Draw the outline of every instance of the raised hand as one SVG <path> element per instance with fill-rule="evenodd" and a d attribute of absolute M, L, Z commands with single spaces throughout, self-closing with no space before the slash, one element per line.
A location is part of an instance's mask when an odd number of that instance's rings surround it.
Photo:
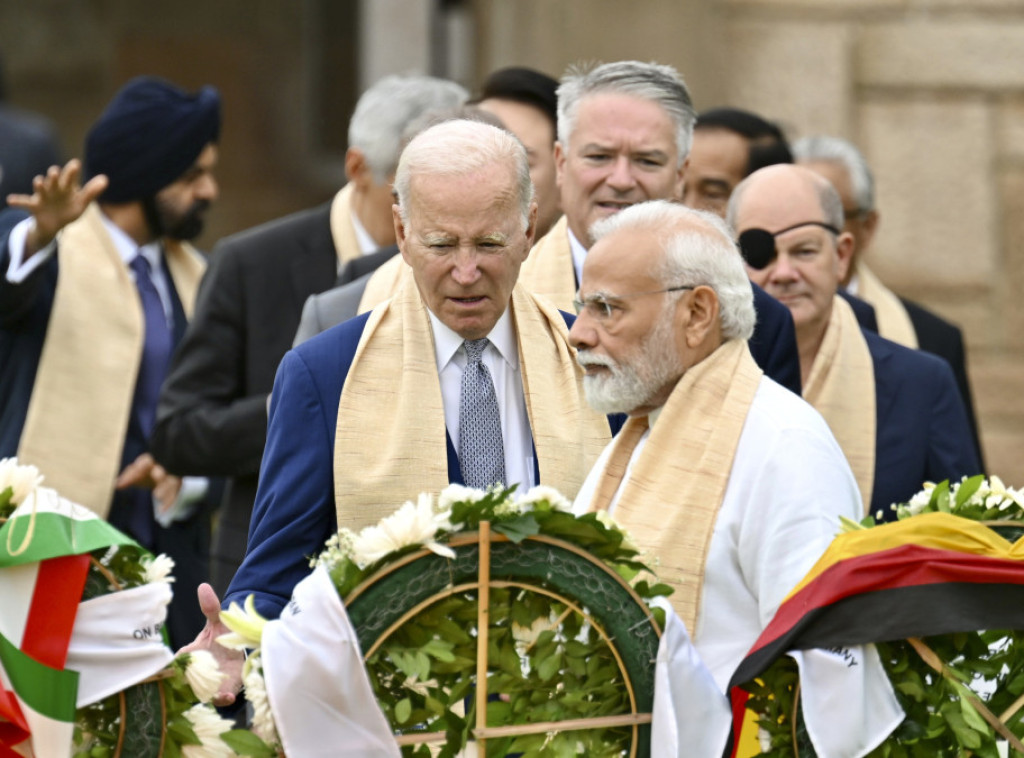
<path fill-rule="evenodd" d="M 6 198 L 9 205 L 30 212 L 35 221 L 34 228 L 28 233 L 24 258 L 26 259 L 50 243 L 64 226 L 79 218 L 88 206 L 93 201 L 106 189 L 108 181 L 105 175 L 94 176 L 85 186 L 80 185 L 82 167 L 79 159 L 71 159 L 63 168 L 52 165 L 45 175 L 36 176 L 33 181 L 33 195 L 11 194 Z"/>
<path fill-rule="evenodd" d="M 214 657 L 224 677 L 221 683 L 220 690 L 213 700 L 214 705 L 219 707 L 233 704 L 242 686 L 242 671 L 244 656 L 242 652 L 224 647 L 216 642 L 218 637 L 231 631 L 220 619 L 220 601 L 212 587 L 204 582 L 198 588 L 198 596 L 200 607 L 206 619 L 206 625 L 193 642 L 181 649 L 178 653 L 199 650 L 209 651 Z"/>

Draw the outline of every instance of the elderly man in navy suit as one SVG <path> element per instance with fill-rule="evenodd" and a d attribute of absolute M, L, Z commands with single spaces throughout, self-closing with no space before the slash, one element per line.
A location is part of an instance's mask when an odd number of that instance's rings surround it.
<path fill-rule="evenodd" d="M 230 587 L 226 601 L 253 596 L 263 614 L 276 617 L 287 601 L 294 585 L 309 572 L 309 559 L 340 526 L 356 530 L 376 522 L 419 492 L 440 490 L 450 482 L 479 487 L 500 483 L 526 490 L 538 482 L 574 494 L 611 435 L 609 420 L 585 404 L 581 372 L 568 341 L 569 316 L 524 289 L 516 280 L 533 240 L 537 214 L 525 148 L 506 131 L 481 122 L 458 120 L 439 124 L 418 135 L 404 150 L 396 173 L 394 219 L 399 248 L 412 273 L 392 297 L 369 313 L 328 329 L 284 356 L 274 384 L 266 448 L 246 556 Z M 210 590 L 200 598 L 210 623 L 193 646 L 213 649 L 229 672 L 239 664 L 213 643 L 220 629 L 219 602 Z"/>
<path fill-rule="evenodd" d="M 976 474 L 980 468 L 964 407 L 948 364 L 935 356 L 907 348 L 859 328 L 850 306 L 835 294 L 851 260 L 853 237 L 843 230 L 843 208 L 837 192 L 828 181 L 805 167 L 778 164 L 755 172 L 738 186 L 730 199 L 727 219 L 737 232 L 750 277 L 791 309 L 796 327 L 804 397 L 822 413 L 837 438 L 855 474 L 868 512 L 883 519 L 895 518 L 889 505 L 904 501 L 920 489 L 922 483 Z"/>

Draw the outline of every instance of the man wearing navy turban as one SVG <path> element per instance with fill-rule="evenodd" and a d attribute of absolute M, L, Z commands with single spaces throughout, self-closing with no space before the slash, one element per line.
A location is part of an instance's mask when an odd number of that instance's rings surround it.
<path fill-rule="evenodd" d="M 204 218 L 219 189 L 213 175 L 221 122 L 219 93 L 207 86 L 192 94 L 162 79 L 141 76 L 128 82 L 115 96 L 86 135 L 83 166 L 77 159 L 34 180 L 33 194 L 8 196 L 12 209 L 0 215 L 0 398 L 0 458 L 17 455 L 21 463 L 37 466 L 51 488 L 107 518 L 148 549 L 176 557 L 176 576 L 182 610 L 194 613 L 191 622 L 172 606 L 169 623 L 172 639 L 187 640 L 195 636 L 194 595 L 181 585 L 197 585 L 208 573 L 209 512 L 200 507 L 208 482 L 170 476 L 148 453 L 159 389 L 192 309 L 205 263 L 189 242 L 201 233 Z"/>

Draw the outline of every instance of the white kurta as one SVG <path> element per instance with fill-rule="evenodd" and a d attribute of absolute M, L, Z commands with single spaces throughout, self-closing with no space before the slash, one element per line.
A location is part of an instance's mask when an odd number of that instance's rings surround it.
<path fill-rule="evenodd" d="M 862 508 L 858 487 L 837 442 L 819 413 L 802 399 L 763 376 L 745 422 L 710 543 L 696 632 L 693 637 L 697 652 L 724 694 L 732 675 L 790 590 L 805 576 L 839 531 L 839 515 L 859 520 Z M 862 755 L 894 727 L 902 716 L 880 669 L 874 650 L 855 649 L 857 654 L 867 656 L 858 672 L 871 680 L 863 704 L 852 704 L 846 714 L 854 723 L 847 725 L 857 732 L 862 724 L 873 724 L 850 743 L 837 734 L 837 741 L 846 743 L 836 751 L 818 751 L 823 755 Z M 586 513 L 610 452 L 608 446 L 587 477 L 574 504 L 574 513 Z M 623 481 L 627 481 L 649 435 L 647 431 L 634 450 Z M 622 489 L 622 484 L 611 503 L 611 516 Z M 826 729 L 812 729 L 812 739 Z M 671 502 L 650 507 L 672 508 Z"/>

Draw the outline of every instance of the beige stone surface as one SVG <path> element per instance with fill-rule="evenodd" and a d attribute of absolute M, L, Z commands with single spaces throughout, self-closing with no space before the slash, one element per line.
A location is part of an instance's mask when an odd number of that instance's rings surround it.
<path fill-rule="evenodd" d="M 1002 158 L 1024 162 L 1024 93 L 1006 97 L 996 106 L 996 134 L 998 151 Z"/>
<path fill-rule="evenodd" d="M 923 98 L 896 98 L 889 100 L 879 99 L 865 103 L 860 110 L 860 143 L 875 174 L 881 225 L 870 260 L 881 276 L 895 288 L 920 286 L 989 287 L 999 259 L 996 196 L 991 169 L 992 164 L 991 111 L 983 100 L 966 98 L 950 102 Z"/>
<path fill-rule="evenodd" d="M 1024 87 L 1024 20 L 1018 16 L 1006 18 L 974 19 L 955 16 L 916 21 L 898 19 L 885 23 L 866 25 L 857 49 L 857 74 L 859 82 L 867 86 L 938 87 L 974 88 L 984 90 Z"/>
<path fill-rule="evenodd" d="M 1024 290 L 1024 164 L 1018 163 L 1003 168 L 999 176 L 1000 201 L 1003 223 L 1003 252 L 998 280 L 999 304 L 999 322 L 1003 328 L 1003 345 L 1024 354 L 1024 306 L 1021 301 Z M 1024 395 L 1024 377 L 1022 375 L 1021 394 Z"/>
<path fill-rule="evenodd" d="M 1017 487 L 1024 486 L 1024 394 L 1021 390 L 1024 385 L 1024 357 L 1019 352 L 1014 355 L 984 354 L 972 356 L 971 375 L 976 411 L 980 420 L 985 454 L 989 472 L 999 475 L 1006 483 Z"/>
<path fill-rule="evenodd" d="M 785 125 L 792 134 L 826 133 L 847 136 L 851 115 L 851 84 L 850 55 L 853 33 L 847 26 L 836 23 L 809 23 L 735 20 L 729 24 L 726 43 L 733 54 L 730 64 L 726 103 L 750 109 Z"/>

